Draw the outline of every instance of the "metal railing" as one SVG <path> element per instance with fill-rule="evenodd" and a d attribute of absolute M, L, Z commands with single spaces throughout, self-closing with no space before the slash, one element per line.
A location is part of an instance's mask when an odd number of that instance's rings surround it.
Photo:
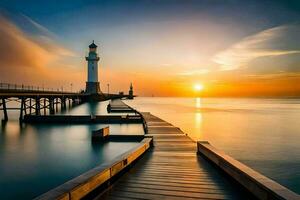
<path fill-rule="evenodd" d="M 55 92 L 72 93 L 78 93 L 81 91 L 72 91 L 64 90 L 64 88 L 63 87 L 59 88 L 50 88 L 42 86 L 43 87 L 37 86 L 33 86 L 21 84 L 22 85 L 17 84 L 5 83 L 0 82 L 0 89 L 3 90 L 12 90 L 19 91 L 42 92 Z"/>

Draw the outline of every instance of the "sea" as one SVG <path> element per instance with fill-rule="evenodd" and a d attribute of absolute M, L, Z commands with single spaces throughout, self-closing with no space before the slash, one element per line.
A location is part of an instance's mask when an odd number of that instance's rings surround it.
<path fill-rule="evenodd" d="M 290 99 L 256 98 L 181 98 L 139 97 L 132 101 L 125 101 L 134 108 L 140 111 L 146 112 L 150 112 L 160 118 L 169 122 L 178 127 L 195 141 L 207 141 L 213 146 L 243 163 L 255 170 L 279 183 L 300 195 L 300 99 L 288 98 Z"/>
<path fill-rule="evenodd" d="M 215 147 L 264 175 L 276 181 L 295 192 L 300 194 L 300 99 L 241 98 L 182 98 L 160 97 L 138 97 L 133 100 L 124 100 L 131 106 L 140 111 L 149 112 L 177 126 L 195 141 L 207 141 Z M 27 124 L 19 124 L 18 119 L 19 112 L 9 111 L 9 122 L 0 125 L 0 185 L 1 199 L 31 199 L 93 168 L 98 165 L 106 163 L 112 160 L 117 156 L 135 147 L 139 142 L 109 142 L 102 144 L 94 144 L 91 140 L 91 132 L 106 126 L 110 127 L 111 134 L 129 134 L 140 135 L 144 134 L 142 124 L 113 124 L 67 125 L 41 124 L 37 125 Z M 59 114 L 85 115 L 108 114 L 106 108 L 108 101 L 83 104 Z M 3 118 L 2 111 L 0 117 Z"/>
<path fill-rule="evenodd" d="M 19 115 L 19 111 L 9 111 L 9 121 L 5 124 L 0 124 L 0 186 L 1 200 L 24 199 L 32 199 L 66 182 L 99 165 L 104 164 L 138 145 L 138 141 L 127 142 L 114 142 L 98 143 L 92 142 L 92 131 L 109 126 L 111 135 L 143 135 L 144 132 L 142 124 L 92 124 L 86 125 L 82 124 L 74 125 L 41 124 L 37 125 L 29 124 L 20 124 L 18 120 Z M 83 115 L 107 115 L 107 108 L 108 101 L 103 102 L 83 104 L 61 113 L 56 114 Z M 19 105 L 11 101 L 7 107 L 15 107 Z M 1 117 L 3 120 L 3 115 L 1 111 Z"/>

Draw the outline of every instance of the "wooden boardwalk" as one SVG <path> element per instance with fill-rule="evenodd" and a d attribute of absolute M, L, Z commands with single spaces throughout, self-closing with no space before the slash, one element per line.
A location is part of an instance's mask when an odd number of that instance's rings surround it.
<path fill-rule="evenodd" d="M 255 199 L 238 186 L 233 183 L 221 172 L 206 160 L 196 154 L 196 143 L 184 134 L 180 129 L 161 119 L 148 113 L 142 113 L 148 126 L 148 135 L 153 136 L 154 144 L 154 148 L 146 153 L 135 165 L 108 189 L 94 199 L 146 199 L 227 199 Z"/>
<path fill-rule="evenodd" d="M 122 101 L 123 100 L 118 99 L 114 99 L 109 102 L 108 108 L 108 112 L 124 112 L 128 113 L 133 112 L 137 112 L 134 110 Z"/>

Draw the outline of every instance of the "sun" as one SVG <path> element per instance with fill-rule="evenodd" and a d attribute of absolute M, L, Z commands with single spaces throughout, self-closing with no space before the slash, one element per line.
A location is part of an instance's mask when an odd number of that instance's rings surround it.
<path fill-rule="evenodd" d="M 203 85 L 198 83 L 199 84 L 195 84 L 194 86 L 194 90 L 197 91 L 201 91 L 205 88 L 204 87 Z"/>

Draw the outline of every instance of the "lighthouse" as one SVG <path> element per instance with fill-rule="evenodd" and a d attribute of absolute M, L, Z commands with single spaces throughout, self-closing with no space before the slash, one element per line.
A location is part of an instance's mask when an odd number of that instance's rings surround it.
<path fill-rule="evenodd" d="M 89 45 L 89 53 L 87 57 L 86 58 L 88 70 L 87 74 L 86 91 L 87 94 L 97 94 L 101 93 L 100 89 L 100 85 L 98 79 L 98 62 L 100 59 L 97 54 L 97 45 L 96 45 L 93 40 L 93 43 Z"/>
<path fill-rule="evenodd" d="M 133 99 L 134 98 L 133 91 L 133 87 L 132 83 L 130 83 L 130 87 L 129 92 L 128 99 Z"/>

